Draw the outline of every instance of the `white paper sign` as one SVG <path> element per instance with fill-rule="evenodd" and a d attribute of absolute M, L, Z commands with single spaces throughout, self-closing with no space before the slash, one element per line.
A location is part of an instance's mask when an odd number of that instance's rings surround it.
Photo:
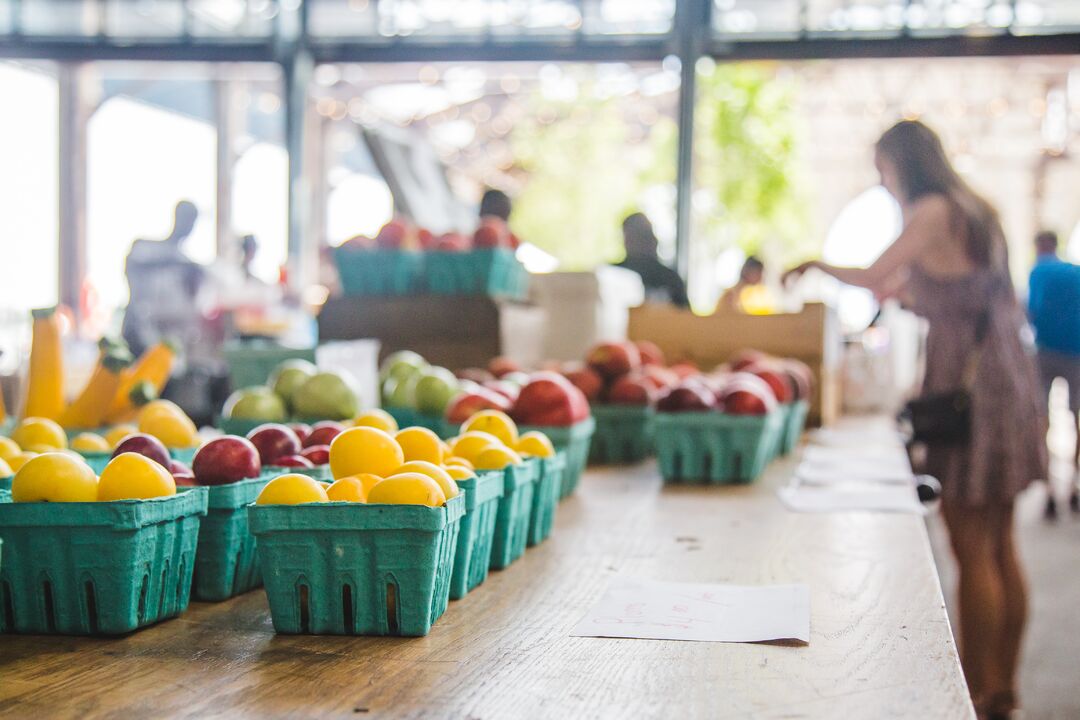
<path fill-rule="evenodd" d="M 754 642 L 774 640 L 798 640 L 809 643 L 809 591 L 806 585 L 744 586 L 667 582 L 621 576 L 614 579 L 598 602 L 571 632 L 572 636 L 723 642 Z"/>
<path fill-rule="evenodd" d="M 854 486 L 850 485 L 826 487 L 790 486 L 778 489 L 778 497 L 792 511 L 810 513 L 841 512 L 863 511 L 924 514 L 925 510 L 920 503 L 912 485 L 877 484 L 868 486 Z"/>

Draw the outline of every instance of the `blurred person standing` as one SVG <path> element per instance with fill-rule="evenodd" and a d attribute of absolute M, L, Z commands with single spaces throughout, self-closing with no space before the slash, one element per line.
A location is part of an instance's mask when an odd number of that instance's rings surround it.
<path fill-rule="evenodd" d="M 1004 234 L 995 208 L 972 190 L 951 165 L 936 133 L 919 121 L 903 121 L 884 133 L 877 144 L 875 160 L 882 184 L 900 203 L 904 223 L 900 236 L 868 268 L 845 268 L 811 260 L 788 272 L 785 280 L 814 267 L 844 282 L 888 295 L 901 286 L 912 310 L 929 321 L 923 393 L 925 402 L 967 394 L 966 422 L 941 410 L 940 402 L 933 411 L 954 435 L 939 434 L 926 444 L 925 471 L 942 481 L 942 510 L 959 568 L 958 642 L 964 672 L 980 718 L 1007 719 L 1017 707 L 1017 668 L 1027 612 L 1026 583 L 1014 541 L 1014 500 L 1032 482 L 1047 477 L 1046 418 L 1035 368 L 1022 343 L 1023 313 L 1012 289 Z"/>
<path fill-rule="evenodd" d="M 644 286 L 646 301 L 669 303 L 681 308 L 690 307 L 685 285 L 678 273 L 660 260 L 658 253 L 659 244 L 650 221 L 643 213 L 638 212 L 627 216 L 622 223 L 622 230 L 624 239 L 625 259 L 615 265 L 635 272 L 640 276 Z"/>
<path fill-rule="evenodd" d="M 175 205 L 173 226 L 168 236 L 161 240 L 136 239 L 125 262 L 125 272 L 130 291 L 130 299 L 123 318 L 122 334 L 134 354 L 140 354 L 164 338 L 170 338 L 189 349 L 201 335 L 201 319 L 197 299 L 205 279 L 205 269 L 185 255 L 183 247 L 198 220 L 198 210 L 192 202 L 183 199 Z"/>
<path fill-rule="evenodd" d="M 1080 470 L 1080 427 L 1077 420 L 1080 415 L 1080 266 L 1063 261 L 1058 257 L 1058 238 L 1055 232 L 1043 231 L 1035 237 L 1036 261 L 1029 277 L 1028 311 L 1030 320 L 1034 328 L 1037 351 L 1037 362 L 1043 386 L 1043 399 L 1048 401 L 1051 387 L 1056 378 L 1062 378 L 1067 385 L 1068 408 L 1072 416 L 1073 426 L 1078 428 L 1078 437 L 1074 448 L 1072 477 L 1070 481 L 1069 505 L 1072 513 L 1080 513 L 1080 493 L 1078 489 Z M 1047 519 L 1056 519 L 1057 509 L 1052 483 L 1048 481 L 1049 489 L 1045 512 Z"/>

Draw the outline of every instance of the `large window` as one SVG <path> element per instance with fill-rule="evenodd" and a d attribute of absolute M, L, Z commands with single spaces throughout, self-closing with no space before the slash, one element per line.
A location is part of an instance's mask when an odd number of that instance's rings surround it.
<path fill-rule="evenodd" d="M 206 122 L 135 99 L 119 96 L 108 99 L 94 114 L 88 123 L 87 232 L 88 283 L 94 288 L 104 312 L 110 312 L 126 304 L 128 289 L 124 273 L 124 260 L 135 238 L 162 239 L 170 232 L 176 202 L 190 199 L 199 209 L 200 217 L 184 250 L 196 261 L 209 263 L 215 256 L 215 163 L 216 141 L 214 128 Z M 195 92 L 209 93 L 209 87 L 195 86 Z"/>
<path fill-rule="evenodd" d="M 0 257 L 4 258 L 0 295 L 0 369 L 9 371 L 20 356 L 21 343 L 27 341 L 28 309 L 55 305 L 58 301 L 58 99 L 57 82 L 53 74 L 42 69 L 11 63 L 0 63 L 0 96 L 9 99 L 0 115 L 0 153 L 3 169 L 0 173 Z"/>
<path fill-rule="evenodd" d="M 0 117 L 0 155 L 3 159 L 4 172 L 0 172 L 0 240 L 5 267 L 0 288 L 0 309 L 22 309 L 54 305 L 58 299 L 57 233 L 58 221 L 58 102 L 57 81 L 52 74 L 38 69 L 11 63 L 0 63 L 0 96 L 10 99 Z"/>

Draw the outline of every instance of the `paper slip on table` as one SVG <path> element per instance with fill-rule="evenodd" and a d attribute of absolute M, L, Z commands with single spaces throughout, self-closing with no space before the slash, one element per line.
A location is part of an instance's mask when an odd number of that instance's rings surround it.
<path fill-rule="evenodd" d="M 0 636 L 0 717 L 191 717 L 270 718 L 274 717 L 547 718 L 948 718 L 973 718 L 922 518 L 903 514 L 797 514 L 784 510 L 774 492 L 791 477 L 796 459 L 775 462 L 764 479 L 752 486 L 704 487 L 662 486 L 655 464 L 589 472 L 575 494 L 560 505 L 552 537 L 462 599 L 453 602 L 425 639 L 275 636 L 261 589 L 220 604 L 194 603 L 183 616 L 120 639 Z M 807 583 L 811 594 L 810 645 L 739 644 L 569 637 L 569 633 L 617 573 L 666 580 L 742 584 Z"/>

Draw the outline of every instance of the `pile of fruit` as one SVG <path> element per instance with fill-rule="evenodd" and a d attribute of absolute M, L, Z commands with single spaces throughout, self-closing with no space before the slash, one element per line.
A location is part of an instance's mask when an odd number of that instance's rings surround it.
<path fill-rule="evenodd" d="M 448 369 L 431 365 L 419 354 L 409 351 L 400 351 L 387 356 L 380 366 L 379 375 L 381 400 L 382 406 L 391 412 L 401 424 L 419 423 L 434 429 L 438 429 L 437 421 L 441 418 L 451 402 L 468 384 L 461 381 Z"/>
<path fill-rule="evenodd" d="M 386 223 L 373 238 L 359 235 L 348 240 L 341 246 L 356 250 L 389 250 L 412 251 L 466 252 L 476 249 L 500 248 L 514 250 L 520 246 L 520 241 L 509 229 L 503 221 L 494 217 L 488 216 L 482 218 L 476 230 L 471 236 L 457 232 L 449 232 L 438 235 L 427 229 L 416 225 L 404 218 L 395 218 Z"/>
<path fill-rule="evenodd" d="M 667 482 L 724 483 L 753 481 L 762 473 L 771 459 L 790 450 L 798 440 L 805 423 L 811 387 L 811 372 L 799 361 L 769 357 L 757 351 L 743 351 L 710 373 L 691 373 L 661 394 L 657 401 L 656 447 L 661 473 Z"/>
<path fill-rule="evenodd" d="M 783 405 L 809 401 L 813 379 L 809 367 L 798 360 L 775 358 L 755 350 L 745 350 L 738 353 L 728 362 L 719 366 L 709 373 L 684 373 L 680 379 L 665 389 L 657 399 L 657 410 L 668 413 L 715 411 L 731 415 L 764 415 Z"/>
<path fill-rule="evenodd" d="M 528 457 L 552 457 L 555 452 L 550 440 L 540 432 L 519 433 L 513 421 L 505 414 L 495 411 L 480 413 L 466 421 L 459 435 L 444 441 L 430 429 L 416 426 L 399 429 L 392 416 L 375 409 L 358 417 L 353 427 L 339 430 L 328 445 L 328 461 L 332 482 L 327 485 L 303 474 L 291 473 L 281 475 L 268 483 L 257 500 L 257 504 L 297 504 L 317 502 L 358 502 L 441 506 L 460 493 L 456 481 L 474 477 L 476 471 L 501 470 L 511 465 L 520 465 Z M 282 444 L 279 439 L 292 432 L 286 427 L 263 426 L 260 432 L 265 441 L 261 447 L 274 447 L 277 453 L 285 443 L 291 447 L 292 437 Z M 271 463 L 282 466 L 283 457 L 276 457 Z"/>
<path fill-rule="evenodd" d="M 514 256 L 520 242 L 501 219 L 485 216 L 472 236 L 457 232 L 449 232 L 438 236 L 403 219 L 394 219 L 382 227 L 374 238 L 356 236 L 343 243 L 334 254 L 343 290 L 349 295 L 402 295 L 420 290 L 441 294 L 481 294 L 523 297 L 526 291 L 527 274 Z"/>
<path fill-rule="evenodd" d="M 168 459 L 170 450 L 179 453 L 193 449 L 199 444 L 199 434 L 193 422 L 177 405 L 165 400 L 154 400 L 139 409 L 132 424 L 119 424 L 100 434 L 87 431 L 78 433 L 69 441 L 66 433 L 59 423 L 43 417 L 26 417 L 15 426 L 10 437 L 0 437 L 0 478 L 9 477 L 38 455 L 58 452 L 93 460 L 92 466 L 103 456 L 116 456 L 132 446 L 153 445 Z M 172 461 L 180 473 L 185 472 L 185 465 L 176 461 Z"/>
<path fill-rule="evenodd" d="M 355 416 L 359 408 L 359 399 L 354 379 L 343 371 L 321 370 L 307 360 L 291 359 L 283 362 L 272 372 L 265 386 L 253 386 L 237 390 L 227 399 L 222 412 L 222 420 L 235 422 L 240 425 L 264 422 L 282 423 L 292 418 L 311 420 L 346 420 Z"/>

